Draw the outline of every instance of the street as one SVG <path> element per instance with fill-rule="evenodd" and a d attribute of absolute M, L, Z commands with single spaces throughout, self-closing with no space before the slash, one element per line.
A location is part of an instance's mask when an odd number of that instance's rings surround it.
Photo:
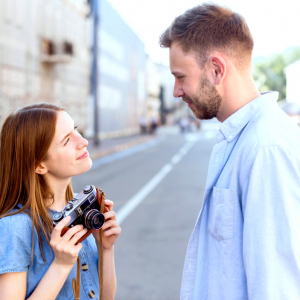
<path fill-rule="evenodd" d="M 115 204 L 114 208 L 121 224 L 122 232 L 115 246 L 115 260 L 117 279 L 117 287 L 116 300 L 174 300 L 179 298 L 182 270 L 188 241 L 201 207 L 204 190 L 209 159 L 212 148 L 215 143 L 215 130 L 203 130 L 197 133 L 179 134 L 177 129 L 170 132 L 159 133 L 155 139 L 141 146 L 131 148 L 118 154 L 102 158 L 93 162 L 93 168 L 87 173 L 73 178 L 73 187 L 75 192 L 80 191 L 85 185 L 92 184 L 102 189 L 105 193 L 107 199 L 113 200 Z"/>

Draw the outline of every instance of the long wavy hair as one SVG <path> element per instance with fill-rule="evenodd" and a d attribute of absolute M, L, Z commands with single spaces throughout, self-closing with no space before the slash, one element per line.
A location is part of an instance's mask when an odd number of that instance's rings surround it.
<path fill-rule="evenodd" d="M 44 235 L 50 248 L 50 236 L 53 229 L 52 220 L 49 214 L 49 209 L 46 204 L 46 200 L 50 198 L 54 201 L 54 194 L 42 175 L 35 172 L 37 166 L 43 161 L 47 159 L 48 151 L 55 134 L 58 112 L 64 109 L 52 104 L 43 103 L 26 106 L 16 111 L 7 117 L 4 123 L 1 131 L 0 146 L 0 184 L 1 188 L 0 199 L 0 219 L 6 216 L 12 215 L 24 212 L 30 215 L 32 222 L 33 233 L 32 238 L 32 251 L 31 255 L 33 258 L 34 232 L 35 228 L 37 232 L 40 250 L 44 261 L 46 261 L 43 249 L 42 238 L 42 234 Z M 66 190 L 66 198 L 69 202 L 73 197 L 73 193 L 71 183 L 69 183 Z M 17 208 L 18 204 L 22 204 L 17 211 L 11 212 L 12 208 Z"/>

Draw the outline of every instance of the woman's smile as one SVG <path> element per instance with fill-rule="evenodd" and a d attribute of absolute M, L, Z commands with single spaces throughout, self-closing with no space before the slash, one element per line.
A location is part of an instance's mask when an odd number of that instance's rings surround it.
<path fill-rule="evenodd" d="M 83 159 L 89 157 L 89 152 L 87 151 L 85 151 L 84 154 L 77 158 L 77 160 Z"/>

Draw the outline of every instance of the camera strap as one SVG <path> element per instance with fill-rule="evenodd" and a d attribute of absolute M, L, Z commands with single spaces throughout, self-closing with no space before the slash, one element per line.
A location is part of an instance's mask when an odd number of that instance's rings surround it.
<path fill-rule="evenodd" d="M 98 258 L 98 263 L 99 283 L 99 300 L 102 300 L 103 294 L 103 253 L 102 232 L 102 228 L 98 231 L 99 233 L 99 237 Z M 77 261 L 77 268 L 76 281 L 73 277 L 72 283 L 73 291 L 75 299 L 76 300 L 80 300 L 80 260 L 78 256 Z M 105 194 L 100 189 L 96 188 L 97 192 L 97 199 L 100 206 L 100 212 L 103 213 L 105 208 Z"/>

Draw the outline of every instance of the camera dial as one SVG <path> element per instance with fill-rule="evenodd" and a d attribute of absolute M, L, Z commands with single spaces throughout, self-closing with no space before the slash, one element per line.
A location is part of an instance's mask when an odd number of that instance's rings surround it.
<path fill-rule="evenodd" d="M 54 222 L 58 222 L 63 219 L 64 216 L 62 212 L 58 212 L 54 214 L 52 218 Z"/>
<path fill-rule="evenodd" d="M 105 221 L 105 219 L 104 215 L 97 210 L 96 209 L 92 209 L 84 212 L 83 217 L 85 225 L 87 228 L 97 230 L 101 229 Z"/>
<path fill-rule="evenodd" d="M 89 186 L 85 186 L 83 190 L 84 195 L 85 194 L 89 194 L 88 193 L 92 192 L 93 188 L 91 185 L 87 185 Z"/>
<path fill-rule="evenodd" d="M 73 208 L 73 204 L 72 203 L 68 203 L 70 204 L 67 204 L 65 208 L 67 212 L 68 211 L 71 210 Z"/>

